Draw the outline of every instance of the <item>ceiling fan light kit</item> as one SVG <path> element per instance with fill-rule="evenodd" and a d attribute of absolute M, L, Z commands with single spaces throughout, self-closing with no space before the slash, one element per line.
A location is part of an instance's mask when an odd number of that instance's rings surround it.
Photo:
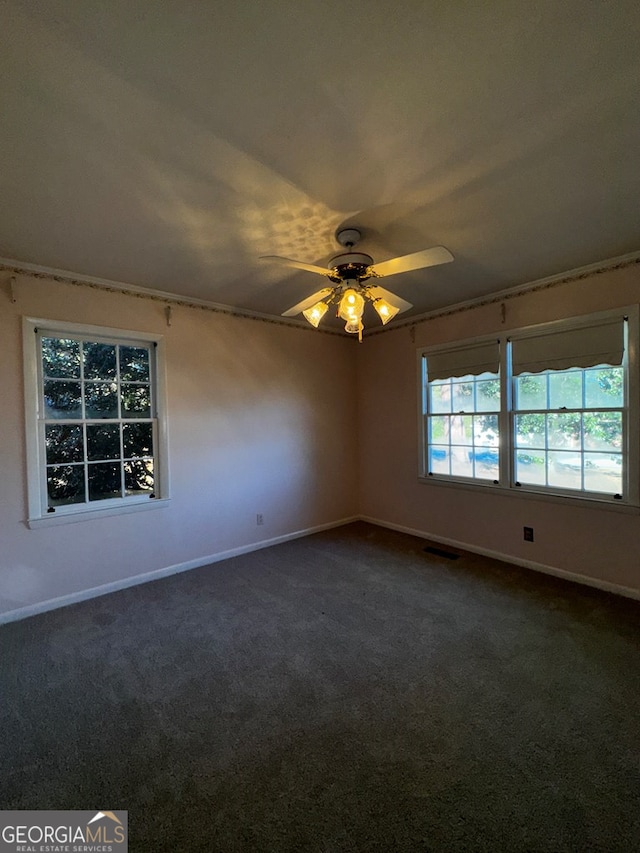
<path fill-rule="evenodd" d="M 348 228 L 337 231 L 336 240 L 349 251 L 333 256 L 327 269 L 291 259 L 274 256 L 267 256 L 260 259 L 326 276 L 334 286 L 320 290 L 284 312 L 282 316 L 292 316 L 299 313 L 316 329 L 331 304 L 337 304 L 337 316 L 345 320 L 345 331 L 357 335 L 361 343 L 364 326 L 362 319 L 367 301 L 372 304 L 384 326 L 399 313 L 412 307 L 411 303 L 377 285 L 364 284 L 369 278 L 376 278 L 438 265 L 452 261 L 453 257 L 446 248 L 439 246 L 376 264 L 368 254 L 351 251 L 361 238 L 360 229 Z"/>

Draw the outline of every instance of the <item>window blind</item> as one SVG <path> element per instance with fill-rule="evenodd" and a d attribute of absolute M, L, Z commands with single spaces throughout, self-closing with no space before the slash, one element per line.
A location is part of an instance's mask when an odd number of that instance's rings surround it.
<path fill-rule="evenodd" d="M 622 317 L 598 325 L 558 331 L 512 340 L 512 374 L 517 375 L 527 372 L 537 373 L 547 370 L 562 370 L 575 367 L 586 368 L 602 364 L 616 366 L 622 363 L 624 348 L 624 321 Z"/>
<path fill-rule="evenodd" d="M 427 355 L 427 372 L 429 381 L 439 380 L 470 375 L 476 376 L 483 373 L 499 373 L 499 345 L 498 340 L 467 347 L 445 350 Z"/>

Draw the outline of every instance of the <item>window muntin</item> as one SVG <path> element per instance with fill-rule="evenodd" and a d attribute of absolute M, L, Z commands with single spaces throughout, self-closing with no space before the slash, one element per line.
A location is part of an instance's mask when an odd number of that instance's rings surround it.
<path fill-rule="evenodd" d="M 27 330 L 35 331 L 36 348 L 33 363 L 26 351 L 27 383 L 27 431 L 29 452 L 30 515 L 32 520 L 99 510 L 115 511 L 159 496 L 159 460 L 164 430 L 158 416 L 157 347 L 155 341 L 101 336 L 95 326 L 87 330 L 90 334 L 76 333 L 75 329 L 39 328 L 34 321 L 25 321 Z M 29 364 L 33 365 L 33 383 Z"/>
<path fill-rule="evenodd" d="M 427 441 L 428 445 L 427 468 L 429 474 L 483 480 L 496 480 L 499 476 L 499 443 L 500 379 L 498 373 L 485 372 L 481 374 L 427 381 Z"/>
<path fill-rule="evenodd" d="M 514 411 L 513 430 L 515 451 L 514 478 L 516 484 L 565 490 L 620 495 L 623 491 L 624 399 L 624 367 L 600 366 L 588 369 L 577 368 L 533 374 L 524 373 L 514 378 Z"/>

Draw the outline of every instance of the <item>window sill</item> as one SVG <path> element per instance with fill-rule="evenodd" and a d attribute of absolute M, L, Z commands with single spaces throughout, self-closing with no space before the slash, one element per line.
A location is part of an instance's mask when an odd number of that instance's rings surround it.
<path fill-rule="evenodd" d="M 567 496 L 528 490 L 523 487 L 507 487 L 488 481 L 484 483 L 475 483 L 467 481 L 450 481 L 428 476 L 418 476 L 418 482 L 422 484 L 481 493 L 485 495 L 491 492 L 503 497 L 514 497 L 518 499 L 533 500 L 546 503 L 623 513 L 634 515 L 640 514 L 640 507 L 634 504 L 625 503 L 612 499 L 601 499 L 590 497 Z"/>
<path fill-rule="evenodd" d="M 143 502 L 134 502 L 119 506 L 113 506 L 108 508 L 57 514 L 52 513 L 42 517 L 27 518 L 26 525 L 29 529 L 36 529 L 92 520 L 98 518 L 134 513 L 135 512 L 146 511 L 168 506 L 170 498 L 148 500 Z"/>

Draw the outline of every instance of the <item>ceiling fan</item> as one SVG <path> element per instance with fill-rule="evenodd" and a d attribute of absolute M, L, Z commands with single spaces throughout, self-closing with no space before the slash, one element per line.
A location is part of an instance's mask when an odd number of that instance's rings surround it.
<path fill-rule="evenodd" d="M 442 245 L 374 264 L 372 257 L 367 254 L 352 251 L 362 236 L 358 228 L 346 228 L 336 232 L 336 240 L 347 250 L 331 258 L 327 269 L 315 265 L 277 256 L 264 256 L 259 259 L 323 275 L 333 284 L 321 289 L 284 312 L 282 316 L 293 316 L 301 312 L 310 324 L 317 328 L 330 305 L 337 304 L 337 315 L 346 321 L 345 330 L 357 335 L 361 342 L 363 327 L 362 317 L 366 302 L 371 302 L 384 325 L 399 313 L 411 308 L 412 304 L 382 287 L 375 284 L 365 283 L 371 278 L 375 279 L 451 262 L 454 256 Z"/>

